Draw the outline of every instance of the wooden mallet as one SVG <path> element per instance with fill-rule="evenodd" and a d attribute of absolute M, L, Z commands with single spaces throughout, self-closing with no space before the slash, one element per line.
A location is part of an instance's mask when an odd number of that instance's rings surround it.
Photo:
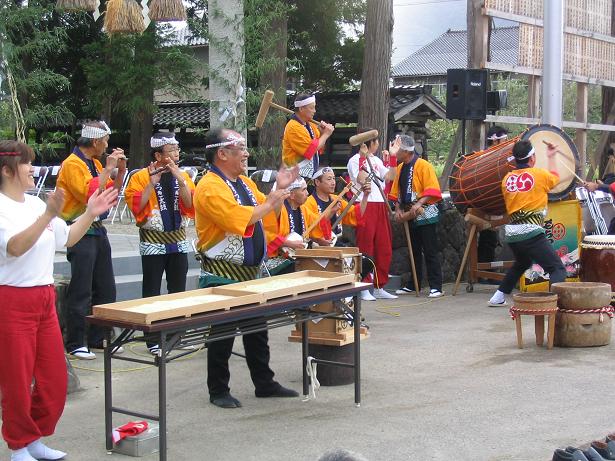
<path fill-rule="evenodd" d="M 266 90 L 263 97 L 256 120 L 255 125 L 257 128 L 261 128 L 263 125 L 270 108 L 272 107 L 288 114 L 294 115 L 293 111 L 283 106 L 277 104 L 273 102 L 274 92 L 270 90 Z M 319 126 L 321 122 L 315 120 L 311 120 Z"/>

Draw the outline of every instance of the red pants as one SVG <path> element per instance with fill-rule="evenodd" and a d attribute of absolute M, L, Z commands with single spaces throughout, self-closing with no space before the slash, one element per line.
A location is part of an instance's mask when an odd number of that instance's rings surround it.
<path fill-rule="evenodd" d="M 368 202 L 363 218 L 361 219 L 362 225 L 356 227 L 356 243 L 363 255 L 369 257 L 374 261 L 376 270 L 376 276 L 373 281 L 376 288 L 381 288 L 385 286 L 388 281 L 388 277 L 392 254 L 391 229 L 389 218 L 389 213 L 387 209 L 388 204 L 381 202 Z"/>
<path fill-rule="evenodd" d="M 2 434 L 10 449 L 17 450 L 42 437 L 52 435 L 65 406 L 67 386 L 67 371 L 62 338 L 55 308 L 55 291 L 53 286 L 43 286 L 28 288 L 19 288 L 7 286 L 0 286 L 0 298 L 2 302 L 0 306 L 0 388 L 3 424 Z"/>

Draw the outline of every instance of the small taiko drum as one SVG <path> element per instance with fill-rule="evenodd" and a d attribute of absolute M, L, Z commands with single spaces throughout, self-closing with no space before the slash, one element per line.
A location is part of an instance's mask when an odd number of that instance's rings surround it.
<path fill-rule="evenodd" d="M 575 145 L 566 133 L 555 126 L 543 124 L 530 127 L 519 136 L 485 150 L 476 152 L 462 158 L 456 162 L 450 175 L 449 186 L 451 197 L 456 206 L 463 212 L 467 208 L 476 208 L 493 215 L 500 215 L 505 213 L 505 206 L 501 188 L 501 184 L 506 174 L 516 168 L 512 152 L 514 144 L 520 140 L 530 140 L 536 152 L 536 167 L 547 168 L 547 158 L 546 154 L 547 146 L 544 141 L 558 146 L 559 152 L 556 166 L 560 181 L 549 194 L 549 200 L 554 201 L 561 200 L 567 197 L 574 188 L 576 179 L 573 170 L 580 174 L 579 166 L 579 156 Z"/>
<path fill-rule="evenodd" d="M 611 284 L 611 291 L 615 292 L 615 235 L 591 235 L 585 237 L 581 243 L 580 266 L 580 277 L 583 282 L 601 282 Z"/>

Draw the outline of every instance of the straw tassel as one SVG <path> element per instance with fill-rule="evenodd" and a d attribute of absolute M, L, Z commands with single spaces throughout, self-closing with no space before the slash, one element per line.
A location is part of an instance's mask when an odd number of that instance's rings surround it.
<path fill-rule="evenodd" d="M 152 0 L 149 6 L 150 11 L 149 14 L 150 18 L 155 21 L 183 21 L 187 19 L 186 11 L 181 0 Z"/>
<path fill-rule="evenodd" d="M 56 7 L 58 9 L 73 11 L 81 11 L 94 12 L 96 9 L 96 0 L 57 0 Z"/>
<path fill-rule="evenodd" d="M 141 9 L 135 0 L 109 0 L 107 4 L 107 9 L 105 14 L 104 25 L 106 32 L 110 34 L 121 33 L 142 33 L 145 29 L 144 21 Z"/>

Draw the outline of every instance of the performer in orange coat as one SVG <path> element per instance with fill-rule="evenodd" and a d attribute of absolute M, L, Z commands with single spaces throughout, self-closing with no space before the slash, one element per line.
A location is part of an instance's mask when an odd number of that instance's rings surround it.
<path fill-rule="evenodd" d="M 334 125 L 323 122 L 318 125 L 311 120 L 316 112 L 316 101 L 315 96 L 305 93 L 299 93 L 295 99 L 295 113 L 285 127 L 282 144 L 282 158 L 284 165 L 289 166 L 299 165 L 300 175 L 305 178 L 311 178 L 319 166 L 319 157 L 328 139 L 334 131 Z"/>

